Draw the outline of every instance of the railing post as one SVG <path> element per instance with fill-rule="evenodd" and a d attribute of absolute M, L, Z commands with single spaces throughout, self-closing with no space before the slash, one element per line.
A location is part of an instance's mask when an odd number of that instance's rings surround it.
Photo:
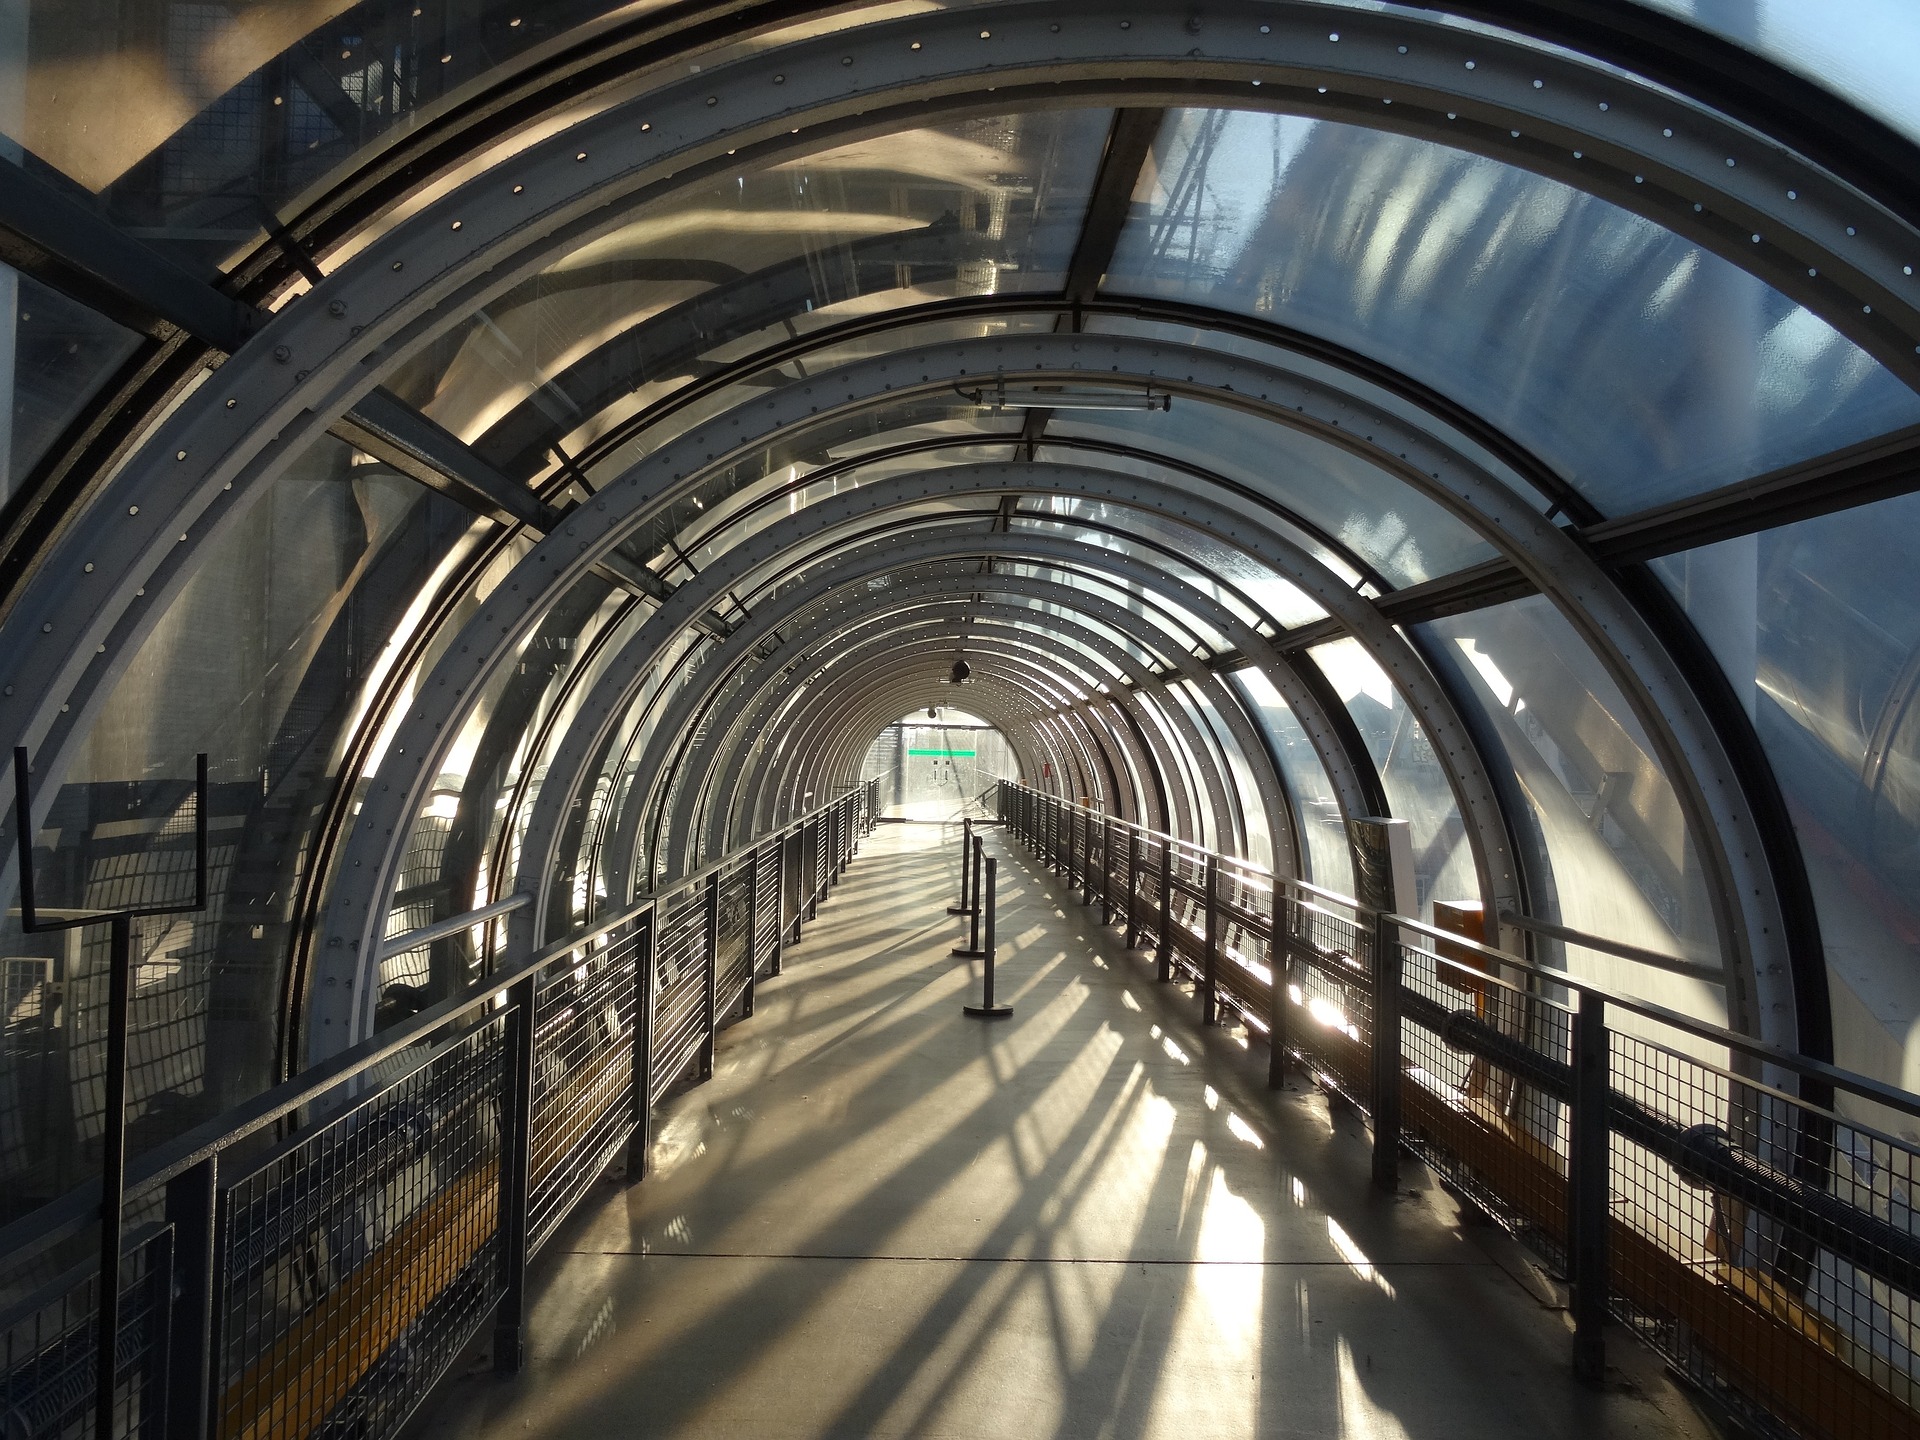
<path fill-rule="evenodd" d="M 702 1081 L 713 1078 L 718 1020 L 717 1009 L 717 969 L 719 942 L 719 906 L 721 873 L 716 870 L 707 880 L 705 885 L 703 1002 L 705 1030 L 699 1057 L 699 1076 Z"/>
<path fill-rule="evenodd" d="M 1095 818 L 1090 811 L 1086 811 L 1082 820 L 1082 852 L 1080 875 L 1083 905 L 1091 906 L 1094 899 L 1093 886 L 1094 844 Z"/>
<path fill-rule="evenodd" d="M 1139 830 L 1130 828 L 1128 832 L 1128 846 L 1125 897 L 1125 943 L 1130 950 L 1136 945 L 1138 938 L 1137 898 L 1139 877 Z"/>
<path fill-rule="evenodd" d="M 1204 899 L 1204 956 L 1202 990 L 1202 1026 L 1212 1026 L 1219 1021 L 1218 986 L 1218 966 L 1220 942 L 1217 896 L 1218 868 L 1217 858 L 1211 853 L 1207 854 L 1203 875 Z"/>
<path fill-rule="evenodd" d="M 1385 912 L 1376 919 L 1372 947 L 1373 953 L 1371 998 L 1371 1104 L 1373 1132 L 1372 1175 L 1375 1185 L 1388 1189 L 1397 1188 L 1401 1124 L 1401 990 L 1402 956 L 1398 927 Z"/>
<path fill-rule="evenodd" d="M 1173 846 L 1170 839 L 1162 838 L 1161 843 L 1156 959 L 1157 963 L 1156 978 L 1161 983 L 1169 982 L 1173 979 L 1172 903 Z"/>
<path fill-rule="evenodd" d="M 213 1393 L 212 1382 L 217 1333 L 219 1256 L 218 1213 L 218 1151 L 167 1183 L 164 1215 L 173 1229 L 173 1294 L 168 1325 L 167 1385 L 164 1433 L 175 1440 L 203 1440 L 209 1431 Z"/>
<path fill-rule="evenodd" d="M 971 818 L 963 818 L 962 861 L 960 868 L 960 898 L 958 903 L 947 908 L 949 915 L 962 915 L 972 913 L 973 906 L 971 902 L 969 880 L 973 841 Z"/>
<path fill-rule="evenodd" d="M 1268 1076 L 1268 1089 L 1283 1090 L 1287 1065 L 1287 1040 L 1289 995 L 1287 990 L 1291 929 L 1289 921 L 1290 907 L 1282 880 L 1276 874 L 1272 892 L 1270 915 L 1269 960 L 1272 979 L 1267 1021 L 1270 1041 Z"/>
<path fill-rule="evenodd" d="M 128 1035 L 130 1026 L 130 978 L 132 955 L 131 915 L 123 913 L 110 916 L 109 987 L 102 1153 L 101 1239 L 96 1299 L 95 1434 L 102 1440 L 114 1440 L 116 1426 L 121 1265 L 123 1240 Z M 21 865 L 31 866 L 31 851 L 22 846 Z"/>
<path fill-rule="evenodd" d="M 806 859 L 805 872 L 807 891 L 805 906 L 805 918 L 810 921 L 816 917 L 821 879 L 819 823 L 817 818 L 803 826 L 803 848 Z"/>
<path fill-rule="evenodd" d="M 657 904 L 644 916 L 644 934 L 635 945 L 632 981 L 634 988 L 632 1042 L 632 1129 L 628 1143 L 626 1174 L 630 1182 L 646 1178 L 650 1164 L 652 1105 L 652 1077 L 651 1056 L 655 1017 L 655 984 L 659 910 Z"/>
<path fill-rule="evenodd" d="M 1574 1325 L 1573 1368 L 1577 1378 L 1593 1385 L 1605 1380 L 1604 1328 L 1608 1310 L 1610 1194 L 1610 1043 L 1603 998 L 1585 990 L 1573 1022 L 1572 1051 L 1573 1086 L 1568 1184 L 1569 1274 Z"/>
<path fill-rule="evenodd" d="M 502 1297 L 496 1312 L 493 1345 L 493 1367 L 497 1376 L 519 1374 L 525 1362 L 526 1276 L 529 1242 L 530 1156 L 533 1119 L 537 989 L 535 975 L 528 975 L 509 990 L 501 1102 L 498 1222 Z"/>
<path fill-rule="evenodd" d="M 748 879 L 745 940 L 745 964 L 746 978 L 741 1001 L 742 1018 L 752 1017 L 755 1009 L 755 984 L 758 967 L 759 934 L 758 917 L 760 892 L 759 853 L 756 846 L 748 855 Z"/>

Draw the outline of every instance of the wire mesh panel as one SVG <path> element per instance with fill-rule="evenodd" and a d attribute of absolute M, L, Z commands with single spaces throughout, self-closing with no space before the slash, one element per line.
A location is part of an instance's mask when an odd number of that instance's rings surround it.
<path fill-rule="evenodd" d="M 1759 1432 L 1832 1439 L 1910 1435 L 1915 1431 L 1915 1294 L 1920 1291 L 1920 1247 L 1909 1202 L 1918 1169 L 1913 1146 L 1641 1036 L 1614 1031 L 1609 1064 L 1617 1105 L 1629 1096 L 1636 1112 L 1612 1139 L 1612 1299 L 1614 1313 Z"/>
<path fill-rule="evenodd" d="M 717 969 L 717 1010 L 723 1013 L 738 1002 L 750 979 L 748 942 L 751 919 L 749 908 L 752 869 L 750 864 L 738 864 L 722 873 L 719 889 L 718 946 L 715 962 Z"/>
<path fill-rule="evenodd" d="M 0 1319 L 0 1434 L 25 1440 L 78 1440 L 95 1435 L 98 1277 L 96 1261 L 88 1261 L 18 1301 Z M 116 1353 L 115 1435 L 157 1440 L 164 1434 L 173 1233 L 169 1226 L 146 1226 L 123 1251 Z"/>
<path fill-rule="evenodd" d="M 755 957 L 757 964 L 763 968 L 769 964 L 780 943 L 782 914 L 780 885 L 779 844 L 759 846 L 754 859 L 758 877 L 756 893 L 757 900 Z"/>
<path fill-rule="evenodd" d="M 706 1030 L 705 991 L 706 940 L 705 925 L 706 897 L 702 886 L 663 901 L 655 963 L 655 1013 L 651 1059 L 656 1096 L 677 1078 L 700 1050 Z"/>
<path fill-rule="evenodd" d="M 648 921 L 644 919 L 618 932 L 605 945 L 548 967 L 537 984 L 529 1210 L 530 1250 L 537 1250 L 600 1175 L 633 1130 L 636 988 Z"/>
<path fill-rule="evenodd" d="M 225 1281 L 214 1432 L 223 1440 L 333 1433 L 372 1437 L 394 1434 L 475 1332 L 501 1291 L 498 1223 L 500 1106 L 505 1046 L 503 1021 L 494 1018 L 458 1040 L 366 1103 L 302 1136 L 224 1192 L 225 1230 L 218 1260 Z"/>
<path fill-rule="evenodd" d="M 1562 1262 L 1567 1235 L 1566 1194 L 1571 1119 L 1565 1100 L 1491 1056 L 1509 1050 L 1535 1080 L 1551 1066 L 1563 1071 L 1571 1059 L 1573 1010 L 1505 980 L 1463 966 L 1421 946 L 1402 944 L 1402 1099 L 1406 1141 L 1434 1169 L 1555 1264 Z"/>
<path fill-rule="evenodd" d="M 1286 982 L 1289 1005 L 1297 1010 L 1300 1023 L 1288 1025 L 1289 1043 L 1296 1053 L 1329 1086 L 1356 1103 L 1364 1103 L 1369 1092 L 1370 1038 L 1372 1031 L 1371 981 L 1373 934 L 1356 909 L 1342 909 L 1318 900 L 1294 897 L 1286 904 L 1287 948 Z"/>
<path fill-rule="evenodd" d="M 1264 1032 L 1272 988 L 1272 922 L 1273 886 L 1270 880 L 1223 866 L 1216 879 L 1216 908 L 1219 919 L 1219 949 L 1216 978 L 1220 1004 Z"/>

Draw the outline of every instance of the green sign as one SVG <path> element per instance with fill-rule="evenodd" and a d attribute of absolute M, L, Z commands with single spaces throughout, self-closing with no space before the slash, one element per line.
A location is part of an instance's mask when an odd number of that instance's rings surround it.
<path fill-rule="evenodd" d="M 959 750 L 910 748 L 907 753 L 916 756 L 929 756 L 970 758 L 975 757 L 977 752 L 973 750 Z"/>

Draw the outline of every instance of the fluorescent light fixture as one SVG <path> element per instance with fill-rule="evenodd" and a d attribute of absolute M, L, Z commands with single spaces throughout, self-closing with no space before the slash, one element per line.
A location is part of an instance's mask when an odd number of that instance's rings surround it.
<path fill-rule="evenodd" d="M 1070 389 L 1045 389 L 1030 385 L 1010 387 L 1003 381 L 989 387 L 985 386 L 969 390 L 956 385 L 954 390 L 969 403 L 994 411 L 1035 409 L 1105 411 L 1169 411 L 1171 406 L 1171 394 L 1156 391 L 1150 386 L 1143 390 L 1074 388 Z"/>

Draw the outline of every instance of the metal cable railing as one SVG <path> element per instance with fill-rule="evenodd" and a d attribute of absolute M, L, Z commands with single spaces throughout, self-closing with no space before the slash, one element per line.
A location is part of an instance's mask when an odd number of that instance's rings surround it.
<path fill-rule="evenodd" d="M 39 1437 L 99 1434 L 258 1440 L 349 1434 L 369 1440 L 395 1434 L 462 1351 L 492 1322 L 496 1369 L 520 1367 L 527 1263 L 623 1151 L 631 1179 L 644 1173 L 654 1099 L 693 1068 L 710 1076 L 719 1018 L 737 1003 L 748 1014 L 755 979 L 778 970 L 782 945 L 797 936 L 874 822 L 875 782 L 867 782 L 585 930 L 556 943 L 129 1164 L 116 1331 L 116 1400 L 109 1427 L 96 1426 L 97 1262 L 82 1258 L 102 1208 L 96 1182 L 0 1232 L 0 1430 Z M 524 901 L 509 899 L 432 927 L 437 935 L 492 924 Z M 404 951 L 436 937 L 420 932 L 392 937 L 382 949 Z"/>
<path fill-rule="evenodd" d="M 1290 1059 L 1370 1115 L 1375 1179 L 1391 1185 L 1403 1147 L 1421 1157 L 1451 1189 L 1533 1247 L 1570 1285 L 1575 1322 L 1574 1365 L 1590 1380 L 1604 1371 L 1603 1326 L 1610 1320 L 1646 1341 L 1725 1412 L 1755 1434 L 1841 1440 L 1920 1433 L 1920 1224 L 1913 1211 L 1920 1147 L 1890 1129 L 1920 1115 L 1919 1096 L 1538 966 L 1526 959 L 1007 781 L 998 805 L 1007 828 L 1134 944 L 1153 947 L 1160 978 L 1190 981 L 1208 1022 L 1238 1020 L 1268 1039 L 1274 1085 Z"/>

